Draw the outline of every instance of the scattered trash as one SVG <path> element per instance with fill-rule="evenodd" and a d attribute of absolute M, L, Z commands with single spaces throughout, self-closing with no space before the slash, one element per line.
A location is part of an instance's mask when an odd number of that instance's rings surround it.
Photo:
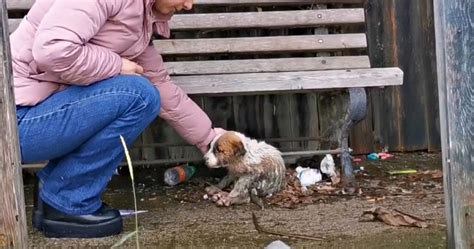
<path fill-rule="evenodd" d="M 297 175 L 297 176 L 300 182 L 300 183 L 304 190 L 309 186 L 313 185 L 318 182 L 322 181 L 322 176 L 321 172 L 317 169 L 308 168 L 304 168 L 300 166 L 299 166 L 295 168 Z"/>
<path fill-rule="evenodd" d="M 323 159 L 320 164 L 320 169 L 322 173 L 326 174 L 330 177 L 336 175 L 334 159 L 333 159 L 332 155 L 328 154 L 323 158 Z"/>
<path fill-rule="evenodd" d="M 398 170 L 388 171 L 387 173 L 391 175 L 399 175 L 416 174 L 417 172 L 417 170 L 412 169 L 409 169 L 405 170 Z"/>
<path fill-rule="evenodd" d="M 322 173 L 327 175 L 331 180 L 332 184 L 336 185 L 337 184 L 340 182 L 340 178 L 337 172 L 336 172 L 334 159 L 333 159 L 332 155 L 328 154 L 326 154 L 326 155 L 323 159 L 320 164 L 320 169 Z"/>
<path fill-rule="evenodd" d="M 396 209 L 392 210 L 388 210 L 381 207 L 377 207 L 363 212 L 361 219 L 361 221 L 373 221 L 378 220 L 383 222 L 388 225 L 395 226 L 403 226 L 425 228 L 429 226 L 425 221 L 427 220 L 401 211 Z"/>
<path fill-rule="evenodd" d="M 142 213 L 146 213 L 149 211 L 145 210 L 139 210 L 135 212 L 135 210 L 119 210 L 121 216 L 124 217 L 132 216 L 133 215 Z"/>
<path fill-rule="evenodd" d="M 357 163 L 361 163 L 363 160 L 360 158 L 358 158 L 354 157 L 353 160 L 353 162 Z"/>
<path fill-rule="evenodd" d="M 167 169 L 164 174 L 164 182 L 169 185 L 173 186 L 186 181 L 192 177 L 195 173 L 197 169 L 193 166 L 187 165 L 181 165 L 171 168 Z"/>
<path fill-rule="evenodd" d="M 357 174 L 357 173 L 361 173 L 365 172 L 365 167 L 362 166 L 358 168 L 354 168 L 353 172 Z"/>
<path fill-rule="evenodd" d="M 371 153 L 367 155 L 368 160 L 374 161 L 377 160 L 386 160 L 395 156 L 386 152 L 381 152 L 379 153 Z"/>
<path fill-rule="evenodd" d="M 376 153 L 369 153 L 371 154 L 367 155 L 367 159 L 373 161 L 377 160 L 379 159 L 379 155 Z"/>
<path fill-rule="evenodd" d="M 288 246 L 288 245 L 283 242 L 279 240 L 277 240 L 270 243 L 270 244 L 263 248 L 266 249 L 290 249 L 292 248 Z"/>
<path fill-rule="evenodd" d="M 393 157 L 395 156 L 386 152 L 380 152 L 382 153 L 378 153 L 379 158 L 382 160 L 385 160 Z"/>

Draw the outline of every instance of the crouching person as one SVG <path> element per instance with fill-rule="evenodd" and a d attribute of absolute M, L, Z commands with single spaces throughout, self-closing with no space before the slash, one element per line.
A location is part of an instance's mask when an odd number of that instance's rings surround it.
<path fill-rule="evenodd" d="M 96 1 L 37 0 L 18 28 L 11 36 L 14 78 L 14 91 L 16 101 L 22 163 L 49 161 L 46 167 L 39 172 L 33 221 L 33 225 L 48 237 L 85 238 L 110 236 L 122 232 L 122 220 L 119 211 L 102 202 L 101 196 L 124 155 L 119 136 L 123 136 L 130 146 L 145 128 L 160 114 L 189 143 L 199 148 L 203 152 L 207 151 L 210 142 L 216 135 L 209 118 L 181 89 L 172 83 L 159 54 L 150 43 L 153 34 L 169 37 L 168 21 L 174 12 L 192 7 L 192 0 L 148 0 L 136 1 L 118 0 Z"/>

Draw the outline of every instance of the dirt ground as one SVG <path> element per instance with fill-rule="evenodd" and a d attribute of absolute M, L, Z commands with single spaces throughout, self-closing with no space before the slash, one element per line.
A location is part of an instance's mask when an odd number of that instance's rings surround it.
<path fill-rule="evenodd" d="M 215 182 L 222 172 L 210 171 L 205 168 L 199 168 L 198 174 L 186 183 L 173 187 L 163 185 L 163 167 L 136 168 L 135 173 L 138 203 L 138 209 L 149 211 L 138 215 L 139 229 L 139 239 L 141 248 L 263 248 L 274 240 L 281 240 L 293 248 L 445 248 L 444 204 L 442 191 L 441 159 L 439 154 L 412 153 L 410 154 L 397 154 L 388 160 L 370 161 L 364 160 L 354 165 L 357 170 L 362 166 L 364 170 L 358 172 L 357 178 L 363 193 L 348 196 L 340 194 L 339 189 L 323 184 L 311 188 L 309 192 L 301 192 L 295 178 L 291 179 L 289 189 L 280 195 L 266 201 L 264 211 L 253 204 L 223 208 L 215 206 L 212 202 L 202 199 L 204 186 L 209 182 Z M 109 248 L 127 234 L 135 230 L 135 219 L 131 217 L 125 219 L 124 233 L 109 238 L 84 240 L 70 239 L 45 239 L 40 232 L 29 227 L 30 248 Z M 362 212 L 374 207 L 383 207 L 390 210 L 396 209 L 426 220 L 427 228 L 389 226 L 380 221 L 361 221 Z M 130 178 L 125 174 L 114 177 L 104 196 L 104 201 L 119 209 L 133 209 L 133 197 Z M 30 225 L 32 206 L 32 180 L 25 179 L 27 212 Z M 258 232 L 252 218 L 253 213 L 257 218 L 257 224 L 265 230 L 286 234 L 287 236 L 273 235 Z M 416 169 L 418 173 L 403 175 L 390 175 L 386 172 L 401 169 Z M 135 248 L 135 241 L 132 237 L 119 248 Z M 292 237 L 295 234 L 320 238 L 320 241 Z"/>

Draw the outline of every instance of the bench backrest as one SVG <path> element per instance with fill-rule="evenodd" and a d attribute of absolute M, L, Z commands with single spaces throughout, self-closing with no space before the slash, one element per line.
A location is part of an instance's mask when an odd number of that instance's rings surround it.
<path fill-rule="evenodd" d="M 365 31 L 365 15 L 361 0 L 195 0 L 195 7 L 193 11 L 175 15 L 170 22 L 173 38 L 155 40 L 154 45 L 165 57 L 166 64 L 175 82 L 183 87 L 190 94 L 205 94 L 298 91 L 308 89 L 340 88 L 372 85 L 375 86 L 400 84 L 400 71 L 358 71 L 342 77 L 338 70 L 369 69 L 371 64 L 366 54 L 367 42 Z M 9 11 L 26 11 L 32 4 L 32 0 L 8 0 Z M 11 30 L 15 29 L 20 19 L 10 19 Z M 367 77 L 375 79 L 369 82 L 360 79 Z M 258 81 L 258 87 L 252 83 Z M 331 72 L 325 70 L 337 70 Z M 293 72 L 302 73 L 297 75 Z"/>

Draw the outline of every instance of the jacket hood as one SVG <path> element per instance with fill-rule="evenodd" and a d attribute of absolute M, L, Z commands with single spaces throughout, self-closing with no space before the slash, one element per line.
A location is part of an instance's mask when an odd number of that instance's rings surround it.
<path fill-rule="evenodd" d="M 159 13 L 154 10 L 153 6 L 156 1 L 154 0 L 144 0 L 145 7 L 146 9 L 146 13 L 150 13 L 151 15 L 149 17 L 153 23 L 153 32 L 157 34 L 166 38 L 170 38 L 170 30 L 168 22 L 171 18 L 174 15 L 172 14 L 167 15 Z"/>

